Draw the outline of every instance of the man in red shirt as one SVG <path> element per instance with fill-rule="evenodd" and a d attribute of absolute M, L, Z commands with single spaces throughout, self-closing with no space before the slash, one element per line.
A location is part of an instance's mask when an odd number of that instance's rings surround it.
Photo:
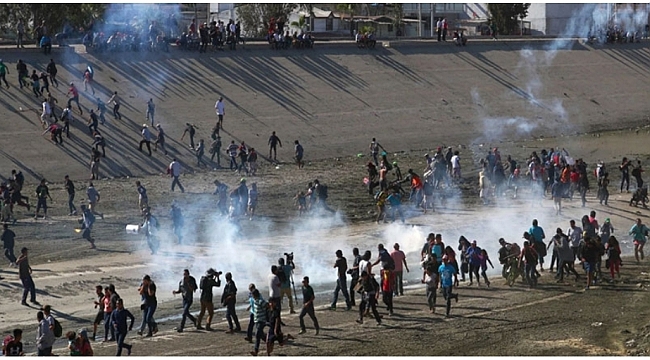
<path fill-rule="evenodd" d="M 72 94 L 72 96 L 68 101 L 68 108 L 70 108 L 72 102 L 76 102 L 77 106 L 81 116 L 83 113 L 81 106 L 80 108 L 79 99 L 79 93 L 77 89 L 74 84 L 71 81 L 69 90 L 66 95 L 66 96 Z"/>
<path fill-rule="evenodd" d="M 403 269 L 406 269 L 407 273 L 409 271 L 406 260 L 406 256 L 404 252 L 400 250 L 400 246 L 397 242 L 394 245 L 394 250 L 390 254 L 395 264 L 394 274 L 395 280 L 393 287 L 394 296 L 403 295 Z"/>

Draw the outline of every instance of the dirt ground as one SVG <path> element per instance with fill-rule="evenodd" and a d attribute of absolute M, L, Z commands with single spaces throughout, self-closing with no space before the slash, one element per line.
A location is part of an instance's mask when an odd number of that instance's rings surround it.
<path fill-rule="evenodd" d="M 559 284 L 546 272 L 538 289 L 530 290 L 519 283 L 509 289 L 498 277 L 498 263 L 491 288 L 459 286 L 460 301 L 452 306 L 452 319 L 442 318 L 441 295 L 436 315 L 428 314 L 418 264 L 419 251 L 427 232 L 440 232 L 452 247 L 461 233 L 477 239 L 496 260 L 496 238 L 517 242 L 533 218 L 538 218 L 548 234 L 594 209 L 600 219 L 611 218 L 628 256 L 631 249 L 626 232 L 638 216 L 647 222 L 648 210 L 628 206 L 630 194 L 617 192 L 619 175 L 615 168 L 622 156 L 648 162 L 647 102 L 638 99 L 647 87 L 647 69 L 632 64 L 634 72 L 619 65 L 606 74 L 600 69 L 648 54 L 645 46 L 611 49 L 578 48 L 560 53 L 552 65 L 537 68 L 546 89 L 539 93 L 543 105 L 561 97 L 569 119 L 545 122 L 559 113 L 517 98 L 515 88 L 525 88 L 526 74 L 520 66 L 522 44 L 481 45 L 462 53 L 455 49 L 423 45 L 379 49 L 376 54 L 359 54 L 355 49 L 326 47 L 313 54 L 280 55 L 267 50 L 252 49 L 233 55 L 200 58 L 176 53 L 152 59 L 95 58 L 91 54 L 55 53 L 56 61 L 70 60 L 61 67 L 61 78 L 73 78 L 88 60 L 95 67 L 98 90 L 105 94 L 117 87 L 127 93 L 124 121 L 104 130 L 110 140 L 101 180 L 94 182 L 102 196 L 99 209 L 106 217 L 96 221 L 94 232 L 99 250 L 93 250 L 73 231 L 78 217 L 69 217 L 62 177 L 69 173 L 78 186 L 77 204 L 82 201 L 87 174 L 85 150 L 90 143 L 79 123 L 65 149 L 38 138 L 38 116 L 15 110 L 38 106 L 27 92 L 12 88 L 4 95 L 5 107 L 0 109 L 1 141 L 0 165 L 5 178 L 15 166 L 28 176 L 26 189 L 36 188 L 36 178 L 47 177 L 53 198 L 48 220 L 33 220 L 33 211 L 17 210 L 17 249 L 28 246 L 40 303 L 51 304 L 65 331 L 91 326 L 94 285 L 113 283 L 140 323 L 138 284 L 143 274 L 151 274 L 159 285 L 159 307 L 156 314 L 161 331 L 149 340 L 130 333 L 135 355 L 247 355 L 252 348 L 240 335 L 226 335 L 222 309 L 216 316 L 216 332 L 189 330 L 180 335 L 172 329 L 179 323 L 180 299 L 171 294 L 185 266 L 198 278 L 210 264 L 232 272 L 240 290 L 237 303 L 245 305 L 247 282 L 255 281 L 266 296 L 266 270 L 284 251 L 296 251 L 296 280 L 308 274 L 315 285 L 321 334 L 315 337 L 308 318 L 308 333 L 275 352 L 282 355 L 561 355 L 608 355 L 647 354 L 650 324 L 646 321 L 650 264 L 626 258 L 621 279 L 585 290 L 583 282 Z M 599 205 L 592 190 L 585 209 L 576 201 L 567 201 L 562 215 L 555 217 L 550 199 L 536 205 L 527 189 L 522 189 L 518 199 L 504 198 L 487 207 L 478 204 L 476 185 L 479 159 L 493 146 L 521 161 L 532 151 L 559 146 L 592 165 L 602 159 L 613 174 L 609 206 Z M 257 221 L 240 220 L 242 239 L 231 240 L 225 220 L 215 217 L 214 179 L 235 187 L 241 176 L 226 170 L 197 170 L 187 146 L 178 142 L 185 120 L 198 124 L 205 139 L 214 120 L 212 105 L 219 92 L 227 95 L 226 139 L 247 140 L 265 155 L 267 133 L 276 129 L 284 142 L 278 168 L 262 159 L 258 177 L 246 177 L 260 187 L 260 201 Z M 421 174 L 425 161 L 423 155 L 444 144 L 461 151 L 464 181 L 433 214 L 408 213 L 407 225 L 375 225 L 373 200 L 362 185 L 370 137 L 377 136 L 404 173 L 411 167 Z M 370 318 L 362 327 L 354 322 L 357 312 L 326 311 L 333 285 L 330 268 L 339 247 L 350 261 L 352 247 L 375 250 L 378 243 L 400 242 L 410 265 L 407 295 L 395 300 L 395 315 L 378 328 Z M 164 237 L 159 256 L 150 256 L 138 235 L 125 235 L 124 226 L 138 223 L 136 177 L 147 187 L 150 201 L 165 234 L 170 229 L 169 204 L 175 199 L 191 221 L 187 244 L 175 245 L 171 236 Z M 151 159 L 136 151 L 138 125 L 144 121 L 144 102 L 154 95 L 175 155 L 184 163 L 184 194 L 169 191 L 170 179 L 162 173 L 171 159 L 156 152 Z M 19 305 L 21 287 L 16 270 L 4 266 L 0 271 L 0 331 L 4 335 L 17 326 L 25 329 L 25 348 L 33 353 L 37 308 Z M 329 186 L 330 206 L 339 212 L 336 216 L 298 218 L 291 198 L 317 177 Z M 480 107 L 491 109 L 485 116 L 504 122 L 527 109 L 537 130 L 526 134 L 505 125 L 500 133 L 489 132 L 469 94 L 475 87 L 481 95 Z M 291 162 L 291 136 L 301 139 L 307 149 L 307 166 L 299 171 Z M 7 53 L 5 62 L 24 57 L 31 66 L 45 62 L 39 53 Z M 115 345 L 93 343 L 97 355 L 114 355 Z M 287 315 L 285 333 L 297 334 L 299 326 L 295 315 Z M 64 340 L 57 340 L 56 353 L 63 354 Z M 445 88 L 444 95 L 430 91 L 436 84 Z M 213 74 L 215 83 L 205 82 L 201 74 Z M 247 325 L 247 313 L 241 308 L 242 327 Z M 169 78 L 152 80 L 151 71 Z M 63 100 L 63 83 L 56 93 Z M 607 96 L 607 86 L 618 95 Z"/>

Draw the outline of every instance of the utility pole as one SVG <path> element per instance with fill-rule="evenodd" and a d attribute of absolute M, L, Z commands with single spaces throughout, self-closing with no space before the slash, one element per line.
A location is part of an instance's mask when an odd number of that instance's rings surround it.
<path fill-rule="evenodd" d="M 432 2 L 430 5 L 430 25 L 431 23 L 430 30 L 431 38 L 435 37 L 434 36 L 434 6 L 435 6 Z"/>
<path fill-rule="evenodd" d="M 421 3 L 418 3 L 418 35 L 421 39 L 422 37 L 422 14 Z"/>

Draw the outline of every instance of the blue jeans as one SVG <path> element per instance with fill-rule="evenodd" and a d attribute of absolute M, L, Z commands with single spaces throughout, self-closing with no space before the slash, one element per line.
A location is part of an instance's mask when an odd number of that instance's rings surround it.
<path fill-rule="evenodd" d="M 110 318 L 111 320 L 111 313 L 106 313 L 105 311 L 104 316 L 104 325 L 105 329 L 104 340 L 108 340 L 109 339 L 108 335 L 110 329 L 110 337 L 111 341 L 116 339 L 116 335 L 115 334 L 116 330 L 115 329 L 111 323 Z"/>
<path fill-rule="evenodd" d="M 234 301 L 230 301 L 227 305 L 226 312 L 226 318 L 228 322 L 229 328 L 231 330 L 233 330 L 233 322 L 234 320 L 235 328 L 237 331 L 241 330 L 240 324 L 236 313 L 235 307 L 235 303 Z"/>
<path fill-rule="evenodd" d="M 68 195 L 68 202 L 70 213 L 76 212 L 76 208 L 74 204 L 74 202 L 75 194 L 73 193 Z"/>
<path fill-rule="evenodd" d="M 536 286 L 537 284 L 537 278 L 535 268 L 536 268 L 536 264 L 530 264 L 526 263 L 524 268 L 525 272 L 525 277 L 527 281 L 530 286 Z"/>
<path fill-rule="evenodd" d="M 247 329 L 247 337 L 248 339 L 252 339 L 254 327 L 255 325 L 254 319 L 254 315 L 255 314 L 251 313 L 249 319 L 249 323 Z"/>
<path fill-rule="evenodd" d="M 196 319 L 190 312 L 190 308 L 193 302 L 193 299 L 183 299 L 183 313 L 180 327 L 182 330 L 185 326 L 186 319 L 188 318 L 194 323 L 196 323 Z"/>
<path fill-rule="evenodd" d="M 26 302 L 28 291 L 30 294 L 30 299 L 31 303 L 36 301 L 35 289 L 35 285 L 31 276 L 26 277 L 28 278 L 21 278 L 21 280 L 24 290 L 23 289 L 22 303 Z"/>
<path fill-rule="evenodd" d="M 450 314 L 451 304 L 451 299 L 457 297 L 457 295 L 453 294 L 452 289 L 454 288 L 451 286 L 443 286 L 442 289 L 443 296 L 446 301 L 446 314 L 448 315 Z"/>
<path fill-rule="evenodd" d="M 238 163 L 237 165 L 236 157 L 232 156 L 230 156 L 230 170 L 237 170 L 238 168 Z"/>
<path fill-rule="evenodd" d="M 346 302 L 347 308 L 351 307 L 351 304 L 348 292 L 347 287 L 346 277 L 339 277 L 337 280 L 336 286 L 333 294 L 333 298 L 332 302 L 331 307 L 336 307 L 336 304 L 338 300 L 338 295 L 340 290 L 342 292 Z"/>
<path fill-rule="evenodd" d="M 132 345 L 125 343 L 125 338 L 127 334 L 125 333 L 116 332 L 117 347 L 117 351 L 116 356 L 121 356 L 122 349 L 125 347 L 130 355 L 131 351 Z"/>
<path fill-rule="evenodd" d="M 256 329 L 256 335 L 254 351 L 257 352 L 259 351 L 260 341 L 265 338 L 264 330 L 265 324 L 264 322 L 257 322 L 259 323 L 255 323 Z"/>
<path fill-rule="evenodd" d="M 148 334 L 152 334 L 153 330 L 155 326 L 156 325 L 154 320 L 153 319 L 154 314 L 157 307 L 157 303 L 153 303 L 155 304 L 147 305 L 145 308 L 143 312 L 143 321 L 141 326 L 140 331 L 144 330 L 145 325 L 147 325 L 148 330 Z"/>
<path fill-rule="evenodd" d="M 178 176 L 174 176 L 173 179 L 171 186 L 171 190 L 174 191 L 176 185 L 178 185 L 178 186 L 182 193 L 183 191 L 184 193 L 184 188 L 180 182 L 178 178 Z"/>

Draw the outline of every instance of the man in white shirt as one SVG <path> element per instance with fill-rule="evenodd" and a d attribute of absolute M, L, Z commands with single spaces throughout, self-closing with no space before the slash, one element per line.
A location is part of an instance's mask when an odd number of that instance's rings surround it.
<path fill-rule="evenodd" d="M 171 191 L 173 192 L 177 184 L 180 189 L 183 194 L 184 192 L 184 188 L 181 183 L 180 184 L 179 178 L 181 171 L 180 163 L 174 158 L 172 162 L 170 164 L 168 168 L 168 172 L 173 179 L 171 186 Z"/>
<path fill-rule="evenodd" d="M 50 105 L 47 100 L 48 99 L 44 99 L 42 106 L 43 111 L 41 117 L 41 121 L 44 128 L 48 128 L 50 124 L 49 120 L 51 117 L 51 109 Z"/>
<path fill-rule="evenodd" d="M 459 151 L 455 151 L 453 156 L 451 158 L 452 174 L 452 178 L 455 179 L 460 179 L 461 177 L 461 169 L 460 162 Z"/>
<path fill-rule="evenodd" d="M 582 234 L 583 230 L 579 227 L 575 225 L 575 221 L 571 219 L 569 228 L 567 231 L 567 235 L 570 241 L 570 245 L 574 255 L 574 258 L 577 258 L 578 249 L 582 238 Z"/>
<path fill-rule="evenodd" d="M 437 40 L 439 43 L 442 39 L 442 30 L 443 24 L 441 19 L 439 19 L 436 24 L 437 36 Z"/>
<path fill-rule="evenodd" d="M 221 96 L 217 102 L 216 101 L 215 107 L 216 113 L 218 117 L 218 121 L 217 128 L 219 128 L 223 129 L 223 118 L 225 114 L 225 107 L 222 96 Z"/>
<path fill-rule="evenodd" d="M 108 104 L 112 102 L 114 106 L 113 109 L 113 114 L 115 119 L 120 119 L 121 121 L 121 114 L 119 113 L 120 105 L 120 98 L 118 95 L 117 91 L 115 91 L 111 98 L 108 100 Z"/>
<path fill-rule="evenodd" d="M 141 131 L 142 139 L 139 145 L 139 150 L 142 151 L 142 144 L 146 144 L 150 157 L 152 155 L 150 143 L 151 143 L 152 135 L 148 128 L 148 124 L 143 124 L 142 127 L 142 133 Z"/>
<path fill-rule="evenodd" d="M 273 303 L 275 309 L 281 309 L 281 287 L 282 283 L 280 279 L 277 274 L 278 271 L 284 271 L 280 269 L 275 265 L 271 266 L 271 273 L 268 277 L 269 283 L 269 297 L 268 299 L 269 303 Z"/>

